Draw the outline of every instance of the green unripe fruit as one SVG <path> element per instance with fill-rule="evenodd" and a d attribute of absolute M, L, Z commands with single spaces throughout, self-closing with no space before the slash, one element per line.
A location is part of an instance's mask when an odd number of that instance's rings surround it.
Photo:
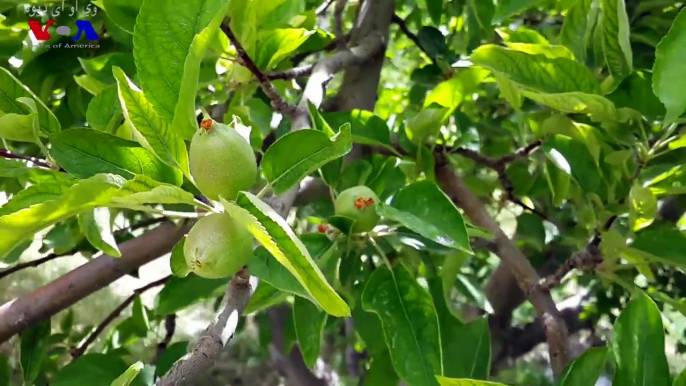
<path fill-rule="evenodd" d="M 218 200 L 220 196 L 228 200 L 235 200 L 239 191 L 249 190 L 255 183 L 258 175 L 256 158 L 250 145 L 233 127 L 210 120 L 204 120 L 201 125 L 201 129 L 193 136 L 190 147 L 190 171 L 199 190 L 207 197 L 213 200 Z"/>
<path fill-rule="evenodd" d="M 379 201 L 378 197 L 372 190 L 365 186 L 357 186 L 345 190 L 339 194 L 334 204 L 335 212 L 336 215 L 352 218 L 356 221 L 352 228 L 352 233 L 359 233 L 371 231 L 379 222 L 379 217 L 376 211 L 376 207 Z"/>
<path fill-rule="evenodd" d="M 184 246 L 185 259 L 190 271 L 204 278 L 225 278 L 233 275 L 245 266 L 251 257 L 253 238 L 248 230 L 227 214 L 213 214 L 202 218 L 196 223 L 188 234 Z"/>
<path fill-rule="evenodd" d="M 448 111 L 448 108 L 439 108 L 429 107 L 418 113 L 413 119 L 409 121 L 406 127 L 406 133 L 409 139 L 414 143 L 418 143 L 424 140 L 426 138 L 438 134 Z"/>

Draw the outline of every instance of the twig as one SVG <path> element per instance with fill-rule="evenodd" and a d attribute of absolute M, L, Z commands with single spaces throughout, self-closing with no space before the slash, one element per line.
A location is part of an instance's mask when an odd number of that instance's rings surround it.
<path fill-rule="evenodd" d="M 38 158 L 14 153 L 6 149 L 0 149 L 0 157 L 8 159 L 15 159 L 28 161 L 40 167 L 48 169 L 53 169 L 52 165 L 44 160 Z"/>
<path fill-rule="evenodd" d="M 274 87 L 267 75 L 262 72 L 250 57 L 236 37 L 230 27 L 230 18 L 226 18 L 221 26 L 222 31 L 224 32 L 236 50 L 237 56 L 239 63 L 246 67 L 257 79 L 264 93 L 271 101 L 272 106 L 276 111 L 288 116 L 292 116 L 296 113 L 296 108 L 285 100 Z"/>
<path fill-rule="evenodd" d="M 532 290 L 541 291 L 550 291 L 561 283 L 565 276 L 574 269 L 586 270 L 587 269 L 592 270 L 603 261 L 601 252 L 592 242 L 583 250 L 576 253 L 552 274 L 541 280 L 536 286 L 532 287 Z M 597 241 L 601 239 L 596 236 Z"/>
<path fill-rule="evenodd" d="M 569 345 L 566 326 L 549 292 L 538 290 L 535 286 L 540 280 L 539 275 L 526 257 L 520 252 L 512 241 L 503 231 L 486 209 L 483 204 L 449 165 L 436 165 L 436 177 L 444 191 L 465 213 L 476 225 L 488 231 L 495 236 L 494 242 L 498 245 L 496 255 L 508 266 L 521 289 L 528 294 L 528 299 L 536 310 L 543 324 L 549 348 L 550 359 L 554 374 L 557 378 L 563 371 L 569 359 Z"/>
<path fill-rule="evenodd" d="M 220 352 L 233 337 L 240 318 L 254 290 L 249 282 L 250 276 L 244 268 L 236 274 L 230 281 L 225 296 L 225 307 L 203 333 L 196 344 L 186 357 L 175 364 L 165 377 L 157 382 L 155 386 L 165 386 L 194 385 L 198 379 L 204 378 L 219 356 Z"/>
<path fill-rule="evenodd" d="M 151 289 L 164 284 L 171 279 L 171 275 L 151 283 L 143 287 L 136 289 L 133 294 L 126 299 L 106 317 L 81 345 L 73 350 L 71 354 L 74 360 L 84 354 L 90 344 L 92 344 L 105 329 L 112 322 L 138 297 L 143 293 Z"/>
<path fill-rule="evenodd" d="M 151 365 L 155 366 L 158 362 L 160 358 L 164 353 L 167 349 L 172 339 L 175 332 L 176 326 L 176 314 L 169 314 L 165 319 L 165 327 L 166 333 L 164 338 L 157 346 L 155 357 L 151 360 Z"/>
<path fill-rule="evenodd" d="M 392 18 L 392 23 L 396 24 L 399 28 L 421 51 L 425 53 L 432 63 L 436 63 L 436 60 L 428 51 L 422 44 L 417 35 L 412 32 L 408 27 L 404 19 L 403 19 L 395 13 Z"/>
<path fill-rule="evenodd" d="M 345 10 L 347 4 L 347 0 L 336 0 L 336 4 L 334 12 L 335 28 L 335 33 L 337 44 L 338 50 L 346 48 L 346 43 L 344 39 L 345 35 L 343 29 L 343 14 Z"/>
<path fill-rule="evenodd" d="M 311 75 L 314 65 L 305 65 L 307 66 L 296 67 L 282 72 L 276 73 L 269 73 L 265 75 L 271 80 L 289 80 L 297 78 Z"/>

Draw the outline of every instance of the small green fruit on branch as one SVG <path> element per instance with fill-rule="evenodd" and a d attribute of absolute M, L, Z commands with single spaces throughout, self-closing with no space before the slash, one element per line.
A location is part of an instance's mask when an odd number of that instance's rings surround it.
<path fill-rule="evenodd" d="M 336 215 L 352 218 L 355 222 L 351 230 L 354 233 L 359 233 L 371 231 L 379 222 L 379 216 L 376 211 L 379 200 L 377 196 L 372 190 L 365 186 L 356 186 L 343 191 L 338 196 L 334 204 Z"/>
<path fill-rule="evenodd" d="M 190 171 L 199 190 L 207 197 L 213 200 L 218 200 L 220 196 L 230 200 L 235 199 L 239 191 L 249 190 L 257 180 L 258 175 L 256 158 L 250 144 L 233 127 L 239 123 L 234 123 L 230 126 L 208 119 L 201 122 L 201 128 L 192 138 L 189 155 L 190 161 Z"/>
<path fill-rule="evenodd" d="M 226 213 L 214 214 L 201 218 L 190 231 L 184 245 L 184 255 L 190 271 L 202 277 L 209 278 L 225 278 L 233 275 L 244 267 L 252 255 L 253 237 L 247 229 Z"/>

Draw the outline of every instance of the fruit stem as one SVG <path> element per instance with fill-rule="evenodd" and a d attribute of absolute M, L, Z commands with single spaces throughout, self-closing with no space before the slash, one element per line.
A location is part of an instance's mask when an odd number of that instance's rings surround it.
<path fill-rule="evenodd" d="M 265 197 L 268 192 L 272 191 L 272 186 L 269 184 L 267 184 L 264 188 L 257 193 L 256 197 L 261 199 Z"/>

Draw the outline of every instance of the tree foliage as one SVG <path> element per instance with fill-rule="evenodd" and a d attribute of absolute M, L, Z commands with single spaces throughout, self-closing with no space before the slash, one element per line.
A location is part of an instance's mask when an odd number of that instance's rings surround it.
<path fill-rule="evenodd" d="M 2 18 L 0 33 L 0 190 L 6 198 L 0 210 L 0 280 L 12 282 L 14 272 L 78 254 L 96 258 L 62 278 L 0 307 L 0 340 L 14 349 L 0 353 L 0 385 L 194 385 L 211 370 L 233 336 L 259 330 L 258 360 L 270 363 L 290 385 L 334 384 L 359 385 L 468 386 L 514 384 L 576 386 L 593 385 L 602 375 L 618 386 L 682 384 L 675 359 L 684 349 L 686 225 L 686 144 L 683 63 L 686 58 L 686 13 L 683 2 L 623 0 L 423 0 L 312 1 L 308 0 L 101 0 L 85 4 L 0 2 Z M 228 124 L 255 151 L 260 173 L 252 188 L 232 197 L 205 197 L 194 181 L 190 144 L 196 132 L 216 121 Z M 184 254 L 185 234 L 199 218 L 225 212 L 257 242 L 247 265 L 229 278 L 209 279 L 192 274 Z M 138 289 L 96 327 L 80 325 L 70 306 L 148 262 L 169 254 L 169 276 Z M 213 305 L 218 314 L 199 338 L 191 342 L 175 340 L 176 314 L 196 305 Z M 527 363 L 527 372 L 514 371 L 511 363 L 540 343 L 546 343 L 546 366 Z M 202 163 L 214 173 L 235 170 L 230 153 Z M 334 206 L 340 193 L 361 185 L 374 194 Z M 569 345 L 580 330 L 590 330 L 594 341 L 580 352 Z M 140 294 L 160 288 L 153 305 L 142 303 Z M 356 227 L 355 208 L 375 211 Z M 142 342 L 153 348 L 143 354 L 131 349 Z M 36 245 L 44 256 L 32 260 Z"/>

